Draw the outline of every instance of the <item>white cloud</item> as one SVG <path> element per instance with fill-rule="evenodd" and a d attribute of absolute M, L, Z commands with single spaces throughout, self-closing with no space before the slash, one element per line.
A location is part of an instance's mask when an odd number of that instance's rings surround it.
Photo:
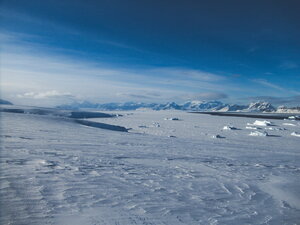
<path fill-rule="evenodd" d="M 56 90 L 50 90 L 52 91 L 40 92 L 29 92 L 17 95 L 18 98 L 27 98 L 38 99 L 55 98 L 76 98 L 71 93 L 65 92 L 63 93 Z"/>
<path fill-rule="evenodd" d="M 130 92 L 128 93 L 116 93 L 116 96 L 119 97 L 132 98 L 136 100 L 137 99 L 143 99 L 148 100 L 146 99 L 152 100 L 156 100 L 160 98 L 161 98 L 162 95 L 160 93 L 156 92 Z"/>
<path fill-rule="evenodd" d="M 151 70 L 151 73 L 162 74 L 179 79 L 187 80 L 204 81 L 210 82 L 217 81 L 226 80 L 226 77 L 216 74 L 203 71 L 199 70 L 188 69 L 180 68 L 173 68 L 167 67 L 169 68 L 163 68 L 155 69 Z"/>
<path fill-rule="evenodd" d="M 256 83 L 257 83 L 266 87 L 268 87 L 281 92 L 285 94 L 299 95 L 300 93 L 299 91 L 291 90 L 293 89 L 288 89 L 283 87 L 270 82 L 264 79 L 253 79 L 255 80 L 251 80 Z"/>

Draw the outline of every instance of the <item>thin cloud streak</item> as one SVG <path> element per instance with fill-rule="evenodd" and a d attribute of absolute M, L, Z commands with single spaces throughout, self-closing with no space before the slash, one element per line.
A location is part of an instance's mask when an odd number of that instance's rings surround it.
<path fill-rule="evenodd" d="M 20 98 L 44 99 L 49 98 L 67 98 L 71 99 L 75 98 L 75 96 L 68 92 L 62 93 L 56 90 L 50 90 L 52 91 L 41 92 L 35 93 L 37 92 L 27 92 L 23 94 L 18 94 L 17 97 Z"/>
<path fill-rule="evenodd" d="M 269 82 L 267 80 L 261 79 L 255 79 L 252 81 L 265 86 L 268 87 L 282 91 L 286 90 L 285 89 L 279 86 Z"/>
<path fill-rule="evenodd" d="M 262 79 L 253 79 L 255 80 L 251 80 L 254 82 L 270 88 L 281 91 L 282 92 L 293 94 L 297 95 L 300 94 L 300 92 L 293 90 L 284 88 L 278 85 L 272 83 L 266 80 Z"/>

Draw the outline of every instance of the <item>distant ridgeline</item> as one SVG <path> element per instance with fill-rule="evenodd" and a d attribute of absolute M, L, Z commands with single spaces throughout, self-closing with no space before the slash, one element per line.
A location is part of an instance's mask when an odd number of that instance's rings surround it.
<path fill-rule="evenodd" d="M 0 105 L 13 105 L 11 102 L 1 99 L 0 100 Z"/>
<path fill-rule="evenodd" d="M 183 104 L 178 104 L 174 102 L 164 103 L 166 104 L 150 103 L 138 103 L 134 102 L 118 103 L 107 103 L 103 104 L 93 103 L 86 101 L 81 102 L 75 102 L 71 104 L 57 106 L 57 108 L 67 110 L 90 109 L 94 109 L 106 111 L 122 111 L 143 109 L 162 110 L 175 110 L 198 111 L 209 111 L 232 112 L 279 112 L 286 113 L 290 112 L 292 113 L 296 112 L 300 112 L 300 108 L 289 108 L 282 106 L 276 108 L 267 102 L 261 102 L 261 101 L 249 104 L 250 105 L 225 104 L 219 101 L 189 101 Z"/>

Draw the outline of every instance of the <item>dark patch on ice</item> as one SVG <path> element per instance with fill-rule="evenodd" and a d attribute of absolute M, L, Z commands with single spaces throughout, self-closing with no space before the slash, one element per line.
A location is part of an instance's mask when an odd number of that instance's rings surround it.
<path fill-rule="evenodd" d="M 223 116 L 240 117 L 256 118 L 271 119 L 289 119 L 287 118 L 291 115 L 287 113 L 252 113 L 234 112 L 189 112 L 192 113 L 207 114 L 217 116 Z M 293 115 L 295 115 L 294 113 Z"/>
<path fill-rule="evenodd" d="M 91 121 L 85 120 L 75 120 L 75 122 L 80 124 L 82 125 L 98 128 L 110 130 L 114 131 L 127 132 L 128 132 L 129 129 L 125 128 L 126 127 L 119 126 L 108 124 Z"/>
<path fill-rule="evenodd" d="M 116 159 L 127 159 L 131 157 L 121 156 L 117 156 L 113 158 Z"/>
<path fill-rule="evenodd" d="M 59 165 L 60 164 L 56 161 L 49 161 L 47 160 L 44 166 L 47 167 L 54 169 L 55 167 Z"/>
<path fill-rule="evenodd" d="M 0 108 L 0 112 L 4 112 L 15 113 L 25 113 L 25 111 L 21 109 L 11 108 Z"/>
<path fill-rule="evenodd" d="M 230 163 L 225 164 L 228 166 L 230 167 L 235 165 L 231 163 Z"/>
<path fill-rule="evenodd" d="M 66 155 L 60 152 L 44 152 L 43 154 L 47 155 L 56 156 L 64 156 Z"/>
<path fill-rule="evenodd" d="M 167 136 L 171 138 L 176 138 L 176 136 L 172 135 Z"/>
<path fill-rule="evenodd" d="M 22 139 L 27 140 L 33 140 L 33 138 L 26 137 L 21 136 L 18 138 Z"/>
<path fill-rule="evenodd" d="M 82 119 L 87 118 L 108 118 L 115 117 L 115 115 L 105 113 L 97 112 L 78 111 L 74 111 L 76 112 L 71 112 L 70 118 Z M 118 116 L 120 116 L 119 114 Z"/>
<path fill-rule="evenodd" d="M 51 130 L 47 130 L 41 129 L 38 131 L 49 133 L 56 133 L 56 131 Z"/>
<path fill-rule="evenodd" d="M 0 135 L 1 137 L 8 138 L 12 138 L 12 136 L 8 135 Z"/>
<path fill-rule="evenodd" d="M 218 135 L 213 135 L 212 138 L 221 139 L 227 138 L 223 136 L 216 134 Z"/>
<path fill-rule="evenodd" d="M 268 134 L 267 137 L 282 137 L 279 135 L 272 135 Z"/>
<path fill-rule="evenodd" d="M 26 159 L 14 159 L 10 160 L 6 160 L 6 163 L 10 164 L 19 165 L 25 165 L 27 161 Z"/>

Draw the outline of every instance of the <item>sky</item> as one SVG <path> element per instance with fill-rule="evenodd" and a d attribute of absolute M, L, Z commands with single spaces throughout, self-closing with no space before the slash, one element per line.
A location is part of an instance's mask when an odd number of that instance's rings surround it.
<path fill-rule="evenodd" d="M 97 103 L 134 101 L 135 102 L 161 102 L 174 101 L 179 103 L 191 100 L 218 100 L 228 103 L 248 103 L 252 101 L 265 100 L 277 105 L 300 105 L 300 1 L 295 0 L 171 0 L 74 0 L 0 0 L 0 10 L 1 22 L 0 31 L 1 51 L 0 55 L 1 89 L 1 98 L 11 101 L 16 104 L 51 106 L 77 101 L 86 100 Z"/>

